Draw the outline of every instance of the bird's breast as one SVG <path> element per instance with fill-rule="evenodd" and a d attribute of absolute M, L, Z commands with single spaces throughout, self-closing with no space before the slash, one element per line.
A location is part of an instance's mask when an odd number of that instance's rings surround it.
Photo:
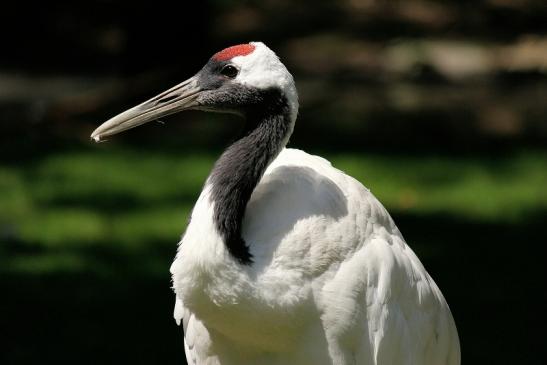
<path fill-rule="evenodd" d="M 379 208 L 365 204 L 371 195 L 363 186 L 334 168 L 325 160 L 308 155 L 300 151 L 284 150 L 270 166 L 253 192 L 246 209 L 242 227 L 242 235 L 253 256 L 252 265 L 242 265 L 229 254 L 213 222 L 214 202 L 209 198 L 210 186 L 205 187 L 193 210 L 191 221 L 180 244 L 177 257 L 172 266 L 174 289 L 184 305 L 212 330 L 241 343 L 255 343 L 257 347 L 272 351 L 294 345 L 309 328 L 319 325 L 321 307 L 316 300 L 325 284 L 335 274 L 337 267 L 363 245 L 365 238 L 379 225 L 389 225 L 390 219 L 380 204 Z"/>
<path fill-rule="evenodd" d="M 251 247 L 251 251 L 256 255 L 255 262 L 250 265 L 242 265 L 229 254 L 213 222 L 213 204 L 208 197 L 209 187 L 206 187 L 195 205 L 190 223 L 180 244 L 177 256 L 171 267 L 174 288 L 178 297 L 186 307 L 205 323 L 214 332 L 228 336 L 234 341 L 239 343 L 254 344 L 259 348 L 270 351 L 278 351 L 297 344 L 298 329 L 307 327 L 301 324 L 309 318 L 312 295 L 311 286 L 305 275 L 303 267 L 288 269 L 276 267 L 265 262 L 266 254 L 263 250 L 259 255 L 254 252 L 254 242 L 251 235 L 245 229 L 244 237 Z"/>

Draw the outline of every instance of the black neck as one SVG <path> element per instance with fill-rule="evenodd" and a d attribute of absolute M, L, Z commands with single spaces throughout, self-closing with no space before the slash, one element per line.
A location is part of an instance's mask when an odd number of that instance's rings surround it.
<path fill-rule="evenodd" d="M 215 164 L 208 181 L 211 185 L 211 199 L 214 204 L 214 222 L 225 243 L 230 254 L 242 264 L 252 264 L 252 256 L 247 245 L 243 239 L 241 233 L 242 222 L 247 204 L 254 189 L 260 180 L 267 167 L 280 152 L 292 130 L 290 112 L 287 101 L 279 92 L 274 92 L 270 90 L 268 95 L 262 95 L 262 100 L 267 102 L 245 111 L 247 122 L 243 135 L 237 141 L 227 148 Z"/>

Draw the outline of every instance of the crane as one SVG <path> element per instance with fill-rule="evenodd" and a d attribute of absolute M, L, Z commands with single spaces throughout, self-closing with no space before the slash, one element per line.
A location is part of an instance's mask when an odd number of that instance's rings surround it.
<path fill-rule="evenodd" d="M 188 109 L 233 113 L 243 116 L 246 121 L 241 136 L 223 152 L 216 162 L 195 205 L 170 270 L 176 296 L 174 317 L 184 330 L 184 346 L 188 364 L 333 365 L 385 365 L 389 364 L 450 365 L 460 364 L 459 338 L 451 312 L 441 292 L 416 255 L 407 244 L 388 212 L 369 190 L 356 180 L 335 168 L 325 159 L 286 147 L 297 117 L 299 103 L 293 77 L 273 51 L 260 41 L 229 47 L 215 54 L 196 75 L 166 91 L 110 119 L 98 127 L 90 136 L 96 141 L 161 117 Z"/>

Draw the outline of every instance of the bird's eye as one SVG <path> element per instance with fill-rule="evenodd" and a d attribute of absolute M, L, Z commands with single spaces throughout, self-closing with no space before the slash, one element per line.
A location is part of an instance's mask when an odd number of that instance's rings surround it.
<path fill-rule="evenodd" d="M 230 78 L 234 78 L 236 77 L 238 73 L 238 69 L 232 65 L 226 65 L 220 70 L 221 74 L 225 76 Z"/>

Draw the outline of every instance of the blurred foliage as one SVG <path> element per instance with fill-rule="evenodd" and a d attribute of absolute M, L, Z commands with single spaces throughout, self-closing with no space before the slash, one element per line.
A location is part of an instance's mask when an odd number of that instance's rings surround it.
<path fill-rule="evenodd" d="M 106 246 L 116 241 L 116 248 L 135 252 L 152 248 L 159 242 L 166 242 L 173 250 L 187 219 L 189 212 L 214 161 L 214 154 L 182 155 L 117 148 L 104 151 L 49 155 L 32 163 L 0 169 L 2 188 L 0 220 L 4 237 L 29 247 L 41 247 L 43 255 L 29 259 L 29 255 L 5 257 L 0 266 L 3 271 L 18 270 L 44 272 L 72 270 L 94 270 L 93 262 L 86 263 L 86 256 L 77 256 L 78 249 L 93 246 Z M 327 155 L 336 166 L 366 184 L 385 205 L 394 214 L 429 215 L 439 214 L 482 222 L 511 223 L 524 221 L 533 215 L 547 210 L 547 153 L 523 153 L 516 156 L 495 159 L 424 157 L 387 157 L 375 155 L 337 154 Z"/>

